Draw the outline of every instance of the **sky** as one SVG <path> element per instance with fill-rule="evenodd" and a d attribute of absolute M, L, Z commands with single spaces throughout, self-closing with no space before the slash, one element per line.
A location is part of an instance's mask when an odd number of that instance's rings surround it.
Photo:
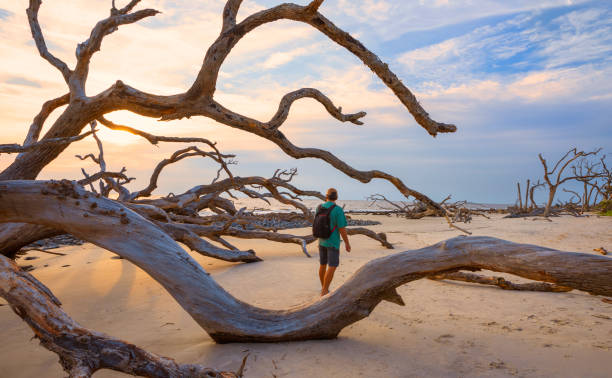
<path fill-rule="evenodd" d="M 432 138 L 415 121 L 389 89 L 354 56 L 308 25 L 284 20 L 263 26 L 248 34 L 234 49 L 221 69 L 215 97 L 224 107 L 265 122 L 275 113 L 282 95 L 305 86 L 319 89 L 346 112 L 367 111 L 363 127 L 336 121 L 316 102 L 309 99 L 296 102 L 282 130 L 297 146 L 325 148 L 359 170 L 380 169 L 401 178 L 406 185 L 439 201 L 451 193 L 453 199 L 487 203 L 515 203 L 516 183 L 543 177 L 537 153 L 554 162 L 570 149 L 591 150 L 598 148 L 612 157 L 612 1 L 548 0 L 544 1 L 510 0 L 454 1 L 442 0 L 325 0 L 319 11 L 376 53 L 411 89 L 434 120 L 458 125 L 458 132 Z M 219 33 L 224 1 L 143 0 L 139 8 L 156 8 L 162 14 L 124 27 L 104 39 L 101 51 L 93 57 L 86 93 L 95 96 L 119 79 L 142 90 L 160 94 L 184 93 L 199 71 L 205 51 Z M 118 111 L 107 118 L 159 135 L 196 136 L 216 141 L 223 152 L 236 154 L 238 163 L 230 168 L 237 175 L 271 176 L 277 168 L 299 168 L 294 184 L 302 188 L 324 191 L 331 186 L 338 188 L 342 199 L 361 199 L 378 192 L 394 200 L 402 197 L 392 185 L 379 179 L 363 185 L 316 159 L 293 160 L 268 140 L 199 117 L 179 121 L 163 122 Z M 27 1 L 0 0 L 0 143 L 21 143 L 42 103 L 67 92 L 61 75 L 37 54 L 26 19 Z M 45 0 L 38 16 L 50 50 L 73 67 L 75 46 L 86 39 L 94 24 L 108 15 L 111 0 Z M 130 189 L 144 188 L 155 165 L 181 146 L 172 143 L 156 147 L 133 135 L 101 128 L 99 134 L 104 143 L 106 162 L 115 171 L 126 165 L 129 175 L 137 178 Z M 169 166 L 155 194 L 186 191 L 194 185 L 211 182 L 217 167 L 200 157 Z M 80 179 L 82 167 L 92 174 L 96 167 L 73 156 L 96 151 L 92 138 L 73 144 L 38 177 Z M 244 1 L 237 20 L 281 2 L 272 0 Z M 15 155 L 0 155 L 0 170 L 10 164 Z M 47 127 L 58 114 L 57 110 L 46 123 Z M 545 194 L 542 190 L 537 199 L 543 202 Z"/>

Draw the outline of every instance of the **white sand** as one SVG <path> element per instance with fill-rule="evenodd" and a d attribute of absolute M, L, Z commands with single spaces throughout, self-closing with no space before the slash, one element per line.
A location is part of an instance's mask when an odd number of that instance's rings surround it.
<path fill-rule="evenodd" d="M 219 369 L 236 370 L 245 354 L 250 352 L 245 377 L 355 377 L 421 377 L 434 376 L 455 377 L 473 376 L 496 377 L 514 376 L 535 377 L 612 377 L 612 319 L 612 305 L 602 302 L 601 298 L 576 291 L 565 293 L 533 293 L 506 291 L 496 288 L 470 284 L 421 280 L 398 289 L 406 304 L 405 308 L 383 301 L 368 318 L 344 329 L 337 340 L 268 344 L 237 344 L 217 345 L 161 287 L 138 268 L 123 260 L 110 259 L 114 255 L 89 244 L 81 247 L 67 247 L 60 250 L 68 256 L 56 256 L 35 252 L 29 254 L 40 259 L 18 263 L 35 265 L 34 275 L 51 289 L 64 304 L 64 309 L 84 326 L 121 338 L 159 354 L 174 358 L 181 362 L 198 363 Z M 311 300 L 318 295 L 317 258 L 306 259 L 297 246 L 260 241 L 232 240 L 239 247 L 252 247 L 265 261 L 253 264 L 232 264 L 198 256 L 194 256 L 217 281 L 238 298 L 261 307 L 284 308 Z M 593 253 L 592 248 L 603 247 L 612 251 L 612 218 L 592 216 L 587 218 L 561 217 L 550 222 L 527 219 L 503 219 L 495 215 L 493 220 L 477 218 L 467 227 L 476 235 L 493 236 L 516 242 L 529 243 L 570 251 Z M 31 339 L 33 332 L 5 305 L 0 307 L 0 377 L 64 377 L 56 356 Z M 409 220 L 378 216 L 365 216 L 384 222 L 372 229 L 386 232 L 398 251 L 419 248 L 458 235 L 440 219 Z M 364 263 L 374 258 L 394 253 L 363 237 L 352 237 L 353 253 L 343 254 L 332 289 L 340 284 Z M 95 377 L 123 376 L 110 371 L 100 371 Z M 315 245 L 308 248 L 316 256 Z M 304 234 L 309 230 L 303 229 L 294 232 Z"/>

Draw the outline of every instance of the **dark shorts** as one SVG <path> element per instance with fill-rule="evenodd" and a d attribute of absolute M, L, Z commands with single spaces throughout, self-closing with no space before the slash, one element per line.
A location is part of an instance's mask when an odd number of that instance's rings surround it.
<path fill-rule="evenodd" d="M 327 247 L 319 245 L 319 249 L 320 263 L 322 265 L 328 265 L 331 267 L 339 267 L 339 249 L 332 247 Z"/>

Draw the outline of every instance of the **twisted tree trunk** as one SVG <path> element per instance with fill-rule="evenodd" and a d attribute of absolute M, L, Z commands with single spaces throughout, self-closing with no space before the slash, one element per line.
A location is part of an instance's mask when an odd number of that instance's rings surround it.
<path fill-rule="evenodd" d="M 69 182 L 6 181 L 0 183 L 0 220 L 15 222 L 33 222 L 61 229 L 116 253 L 140 267 L 161 284 L 210 336 L 218 342 L 263 342 L 334 338 L 344 327 L 368 316 L 380 301 L 386 300 L 399 304 L 403 303 L 396 291 L 397 286 L 428 276 L 465 269 L 482 269 L 510 273 L 534 280 L 549 282 L 595 294 L 612 296 L 612 259 L 604 256 L 565 252 L 532 245 L 519 244 L 488 237 L 458 237 L 419 250 L 402 252 L 374 260 L 365 265 L 332 294 L 312 303 L 280 311 L 261 309 L 238 300 L 224 290 L 170 237 L 155 225 L 119 203 L 108 199 L 96 197 Z"/>

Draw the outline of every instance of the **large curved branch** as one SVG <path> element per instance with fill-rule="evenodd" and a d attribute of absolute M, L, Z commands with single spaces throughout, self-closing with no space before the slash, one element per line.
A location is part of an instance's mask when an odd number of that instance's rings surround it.
<path fill-rule="evenodd" d="M 366 264 L 333 293 L 311 303 L 285 310 L 269 310 L 255 307 L 238 300 L 224 290 L 166 234 L 156 226 L 120 204 L 109 199 L 92 197 L 89 193 L 69 182 L 5 181 L 0 183 L 0 220 L 12 222 L 31 222 L 63 229 L 80 238 L 116 253 L 137 265 L 162 285 L 210 336 L 218 342 L 246 341 L 263 342 L 333 338 L 346 326 L 368 316 L 378 303 L 383 300 L 402 303 L 395 288 L 411 281 L 432 275 L 464 269 L 484 269 L 515 274 L 526 278 L 553 283 L 599 295 L 612 296 L 612 259 L 604 256 L 565 252 L 532 245 L 519 244 L 488 237 L 457 237 L 422 249 L 402 252 L 377 259 Z M 92 209 L 91 203 L 96 203 L 96 209 Z"/>
<path fill-rule="evenodd" d="M 277 145 L 288 155 L 296 159 L 309 158 L 317 158 L 325 161 L 335 168 L 349 176 L 362 182 L 367 183 L 376 178 L 384 179 L 392 184 L 407 198 L 411 196 L 424 203 L 442 214 L 446 213 L 444 209 L 437 203 L 425 195 L 406 186 L 399 178 L 378 170 L 366 171 L 360 171 L 350 166 L 330 152 L 325 150 L 314 148 L 303 148 L 295 146 L 281 131 L 267 129 L 266 124 L 260 122 L 256 120 L 238 114 L 227 109 L 215 101 L 212 101 L 203 111 L 218 122 L 253 133 L 271 141 Z"/>
<path fill-rule="evenodd" d="M 437 122 L 431 119 L 428 114 L 421 106 L 414 95 L 380 59 L 349 34 L 339 28 L 316 11 L 323 1 L 317 0 L 306 6 L 301 6 L 294 4 L 284 4 L 253 14 L 233 27 L 223 31 L 207 52 L 201 69 L 191 88 L 186 93 L 187 99 L 206 98 L 211 98 L 214 94 L 219 71 L 222 64 L 238 41 L 251 31 L 264 24 L 284 19 L 292 20 L 307 23 L 320 31 L 333 41 L 346 49 L 356 56 L 367 66 L 389 87 L 422 127 L 427 130 L 430 135 L 435 136 L 439 133 L 456 131 L 456 126 Z"/>
<path fill-rule="evenodd" d="M 192 364 L 178 364 L 172 359 L 156 355 L 124 341 L 84 328 L 72 319 L 60 308 L 61 304 L 45 286 L 28 273 L 21 270 L 15 263 L 3 256 L 0 256 L 0 296 L 6 299 L 12 308 L 31 328 L 44 347 L 58 355 L 63 368 L 72 377 L 89 377 L 96 371 L 102 369 L 110 369 L 133 375 L 153 377 L 236 377 L 235 373 L 219 371 Z"/>

